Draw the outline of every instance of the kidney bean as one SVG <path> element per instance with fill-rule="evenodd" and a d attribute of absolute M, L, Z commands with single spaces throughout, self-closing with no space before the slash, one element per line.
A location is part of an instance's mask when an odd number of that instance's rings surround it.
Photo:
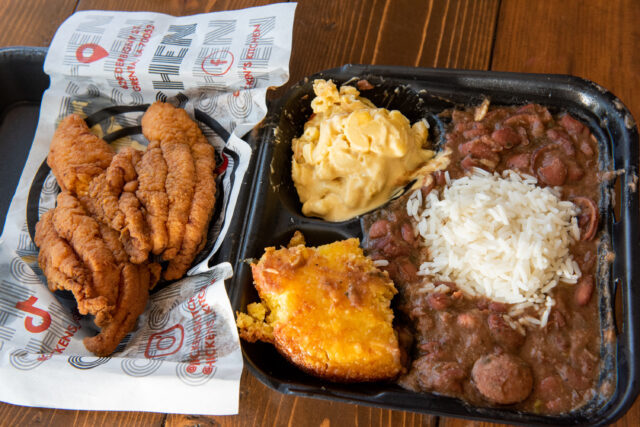
<path fill-rule="evenodd" d="M 449 295 L 444 293 L 431 293 L 427 298 L 427 302 L 432 309 L 440 311 L 446 309 L 453 303 Z"/>
<path fill-rule="evenodd" d="M 522 113 L 523 114 L 518 114 L 506 119 L 503 123 L 508 126 L 525 126 L 534 138 L 539 138 L 543 136 L 545 131 L 544 125 L 538 116 L 534 114 Z"/>
<path fill-rule="evenodd" d="M 562 130 L 556 128 L 552 129 L 548 129 L 546 133 L 548 138 L 552 140 L 562 151 L 565 155 L 570 156 L 575 156 L 575 147 L 568 134 Z"/>
<path fill-rule="evenodd" d="M 372 224 L 369 230 L 369 238 L 375 239 L 389 234 L 390 230 L 390 222 L 385 219 L 380 219 Z"/>
<path fill-rule="evenodd" d="M 411 283 L 416 281 L 418 277 L 417 272 L 418 274 L 418 269 L 409 259 L 405 258 L 400 258 L 395 261 L 398 266 L 398 274 L 400 277 L 400 279 L 407 283 Z"/>
<path fill-rule="evenodd" d="M 458 148 L 459 152 L 464 156 L 467 155 L 471 155 L 478 159 L 488 159 L 492 161 L 499 162 L 500 158 L 498 154 L 494 152 L 490 146 L 478 139 L 473 140 L 468 142 L 460 145 Z"/>
<path fill-rule="evenodd" d="M 508 307 L 506 304 L 498 302 L 494 301 L 490 302 L 488 307 L 490 311 L 500 313 L 505 313 L 508 311 Z"/>
<path fill-rule="evenodd" d="M 470 155 L 465 156 L 460 163 L 461 167 L 466 170 L 470 170 L 474 167 L 478 167 L 479 165 Z"/>
<path fill-rule="evenodd" d="M 584 306 L 588 304 L 592 296 L 595 287 L 593 277 L 590 275 L 586 275 L 581 278 L 576 285 L 574 296 L 575 303 L 580 306 Z"/>
<path fill-rule="evenodd" d="M 576 135 L 582 132 L 585 127 L 583 124 L 568 114 L 566 114 L 559 119 L 559 124 L 566 129 L 571 134 Z"/>
<path fill-rule="evenodd" d="M 559 157 L 552 157 L 548 164 L 547 162 L 537 170 L 537 174 L 541 181 L 546 184 L 552 186 L 560 186 L 564 184 L 566 180 L 567 176 L 567 168 Z"/>
<path fill-rule="evenodd" d="M 517 154 L 513 155 L 506 160 L 507 166 L 510 169 L 516 169 L 522 171 L 529 171 L 530 161 L 531 156 L 527 153 L 523 153 L 521 154 Z"/>
<path fill-rule="evenodd" d="M 491 135 L 491 139 L 496 143 L 491 147 L 496 151 L 500 151 L 504 149 L 509 149 L 517 145 L 521 142 L 521 138 L 519 134 L 515 131 L 509 127 L 505 127 L 494 131 Z"/>
<path fill-rule="evenodd" d="M 401 233 L 402 237 L 405 241 L 411 245 L 413 245 L 415 241 L 415 238 L 413 228 L 409 223 L 406 222 L 402 224 L 401 229 Z"/>
<path fill-rule="evenodd" d="M 424 186 L 421 187 L 421 191 L 422 193 L 423 199 L 427 197 L 427 196 L 435 187 L 435 178 L 433 179 L 431 179 L 428 185 Z"/>

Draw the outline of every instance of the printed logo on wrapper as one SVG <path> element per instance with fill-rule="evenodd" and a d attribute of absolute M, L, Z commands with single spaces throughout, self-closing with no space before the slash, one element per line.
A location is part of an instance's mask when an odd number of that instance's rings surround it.
<path fill-rule="evenodd" d="M 30 353 L 23 349 L 19 349 L 12 352 L 9 358 L 10 363 L 14 368 L 25 371 L 34 369 L 42 364 L 44 361 L 39 358 L 37 354 Z"/>
<path fill-rule="evenodd" d="M 135 377 L 143 377 L 148 376 L 156 372 L 163 362 L 162 360 L 152 359 L 123 359 L 121 363 L 121 367 L 123 372 L 130 376 Z"/>
<path fill-rule="evenodd" d="M 144 353 L 146 358 L 156 358 L 169 356 L 178 352 L 182 347 L 184 339 L 184 328 L 179 323 L 169 328 L 157 333 L 155 333 L 150 336 Z"/>
<path fill-rule="evenodd" d="M 83 370 L 92 369 L 105 364 L 109 362 L 112 358 L 104 357 L 91 357 L 73 356 L 68 357 L 68 363 L 75 368 Z"/>
<path fill-rule="evenodd" d="M 27 331 L 33 333 L 40 333 L 46 331 L 51 324 L 51 315 L 46 311 L 34 306 L 38 299 L 34 296 L 30 296 L 26 301 L 16 303 L 15 307 L 32 315 L 40 320 L 34 321 L 34 317 L 30 316 L 25 317 L 24 326 Z"/>
<path fill-rule="evenodd" d="M 97 44 L 93 43 L 89 43 L 79 46 L 76 50 L 76 57 L 78 61 L 85 64 L 94 62 L 99 60 L 108 56 L 110 54 L 104 48 Z"/>
<path fill-rule="evenodd" d="M 216 371 L 215 366 L 210 367 L 206 367 L 200 370 L 193 365 L 188 363 L 179 363 L 176 367 L 176 374 L 179 379 L 186 384 L 192 386 L 201 386 L 208 382 L 214 375 Z"/>
<path fill-rule="evenodd" d="M 205 57 L 205 58 L 202 62 L 202 71 L 207 74 L 213 76 L 223 76 L 229 71 L 234 62 L 234 56 L 229 50 L 217 50 Z"/>

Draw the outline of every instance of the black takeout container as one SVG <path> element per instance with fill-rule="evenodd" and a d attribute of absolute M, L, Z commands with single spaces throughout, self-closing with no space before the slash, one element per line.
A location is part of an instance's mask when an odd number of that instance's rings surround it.
<path fill-rule="evenodd" d="M 602 266 L 599 287 L 603 329 L 612 330 L 618 338 L 612 347 L 603 350 L 603 377 L 613 377 L 615 390 L 608 401 L 595 400 L 588 408 L 557 416 L 543 416 L 516 412 L 507 408 L 476 408 L 456 399 L 430 394 L 413 393 L 390 383 L 353 384 L 346 385 L 326 382 L 305 374 L 283 359 L 270 344 L 242 342 L 246 362 L 253 373 L 264 383 L 280 392 L 430 414 L 534 425 L 546 424 L 563 425 L 585 424 L 604 425 L 622 416 L 638 395 L 638 369 L 640 365 L 637 334 L 640 330 L 639 289 L 634 262 L 638 254 L 638 199 L 637 195 L 638 139 L 637 127 L 626 108 L 609 92 L 593 83 L 570 76 L 540 75 L 373 66 L 348 65 L 312 76 L 296 85 L 272 105 L 262 125 L 246 138 L 254 151 L 227 237 L 212 262 L 232 261 L 236 275 L 226 284 L 234 310 L 245 310 L 247 304 L 258 300 L 247 259 L 260 257 L 265 247 L 286 244 L 295 230 L 301 230 L 311 246 L 351 237 L 363 237 L 359 219 L 337 223 L 304 217 L 290 177 L 291 138 L 299 135 L 310 113 L 311 85 L 314 78 L 329 78 L 340 84 L 366 78 L 376 87 L 361 94 L 382 107 L 399 109 L 413 121 L 427 117 L 437 141 L 443 130 L 436 114 L 454 105 L 476 105 L 488 96 L 494 104 L 519 104 L 535 102 L 557 109 L 567 110 L 588 124 L 599 141 L 601 170 L 621 170 L 618 180 L 603 185 L 600 209 L 605 245 L 609 245 L 616 257 L 610 268 Z M 32 142 L 43 92 L 48 87 L 49 79 L 42 69 L 47 48 L 16 47 L 0 49 L 0 82 L 2 89 L 0 100 L 0 162 L 0 192 L 0 213 L 2 224 Z M 619 214 L 614 216 L 613 189 L 619 183 Z M 616 290 L 620 304 L 616 329 L 613 319 Z"/>
<path fill-rule="evenodd" d="M 602 335 L 616 336 L 616 340 L 603 343 L 601 353 L 603 364 L 600 381 L 601 387 L 608 379 L 616 388 L 609 399 L 599 395 L 583 407 L 568 414 L 548 416 L 519 412 L 507 407 L 480 408 L 471 406 L 457 399 L 434 394 L 409 392 L 392 383 L 338 384 L 320 380 L 304 373 L 289 363 L 269 344 L 242 342 L 246 362 L 251 370 L 263 383 L 280 392 L 430 414 L 533 425 L 607 424 L 619 417 L 632 405 L 638 393 L 639 341 L 636 335 L 640 329 L 640 313 L 636 308 L 640 300 L 640 290 L 634 262 L 638 254 L 638 197 L 637 193 L 638 143 L 637 127 L 629 112 L 613 94 L 593 83 L 573 76 L 524 74 L 380 66 L 346 65 L 305 78 L 270 106 L 268 115 L 253 137 L 256 166 L 249 172 L 253 174 L 237 250 L 232 251 L 235 275 L 228 287 L 233 309 L 245 311 L 247 304 L 259 300 L 253 284 L 248 260 L 260 258 L 265 247 L 285 245 L 296 230 L 302 231 L 309 245 L 318 245 L 352 237 L 364 238 L 360 218 L 334 223 L 302 216 L 300 203 L 291 178 L 291 140 L 301 134 L 304 124 L 311 114 L 312 84 L 315 78 L 331 79 L 338 84 L 356 85 L 358 80 L 365 79 L 374 87 L 360 94 L 373 101 L 376 106 L 399 110 L 413 122 L 425 117 L 429 122 L 432 137 L 439 146 L 445 127 L 436 115 L 448 107 L 478 105 L 487 97 L 492 104 L 519 105 L 534 102 L 547 106 L 552 112 L 566 111 L 588 124 L 599 143 L 601 171 L 618 171 L 618 176 L 604 181 L 601 190 L 600 213 L 602 230 L 599 251 L 598 282 Z M 614 323 L 616 291 L 620 294 L 619 330 Z M 614 211 L 616 184 L 620 187 L 620 208 L 617 217 Z M 615 252 L 615 262 L 608 263 L 603 256 L 609 251 Z"/>

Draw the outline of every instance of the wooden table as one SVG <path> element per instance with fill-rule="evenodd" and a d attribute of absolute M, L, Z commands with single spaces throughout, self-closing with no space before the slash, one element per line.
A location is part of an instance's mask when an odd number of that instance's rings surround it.
<path fill-rule="evenodd" d="M 300 0 L 296 11 L 290 69 L 292 82 L 320 70 L 348 63 L 377 64 L 527 72 L 571 74 L 593 80 L 614 92 L 630 109 L 635 118 L 640 118 L 640 26 L 640 2 L 636 0 L 430 0 L 374 0 L 322 1 Z M 157 425 L 180 426 L 203 425 L 286 425 L 290 426 L 431 425 L 450 426 L 487 424 L 283 395 L 267 388 L 245 370 L 242 378 L 239 415 L 223 417 L 188 416 L 156 413 L 77 411 L 21 407 L 0 403 L 0 425 Z M 48 46 L 58 26 L 74 11 L 92 9 L 131 10 L 148 10 L 178 15 L 235 9 L 271 3 L 265 0 L 1 0 L 0 5 L 0 46 L 23 45 Z M 640 401 L 616 425 L 640 426 Z"/>

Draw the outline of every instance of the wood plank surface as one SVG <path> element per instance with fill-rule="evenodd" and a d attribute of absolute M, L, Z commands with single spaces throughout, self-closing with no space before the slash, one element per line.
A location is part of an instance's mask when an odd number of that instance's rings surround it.
<path fill-rule="evenodd" d="M 0 0 L 0 46 L 48 46 L 51 41 L 56 30 L 69 15 L 73 13 L 78 0 L 55 0 L 55 7 L 52 7 L 53 2 L 49 0 Z"/>
<path fill-rule="evenodd" d="M 637 121 L 640 116 L 640 80 L 638 76 L 640 69 L 640 0 L 572 1 L 539 0 L 534 1 L 502 0 L 492 63 L 492 70 L 544 73 L 555 73 L 570 74 L 592 80 L 610 90 L 621 99 L 630 110 Z"/>

